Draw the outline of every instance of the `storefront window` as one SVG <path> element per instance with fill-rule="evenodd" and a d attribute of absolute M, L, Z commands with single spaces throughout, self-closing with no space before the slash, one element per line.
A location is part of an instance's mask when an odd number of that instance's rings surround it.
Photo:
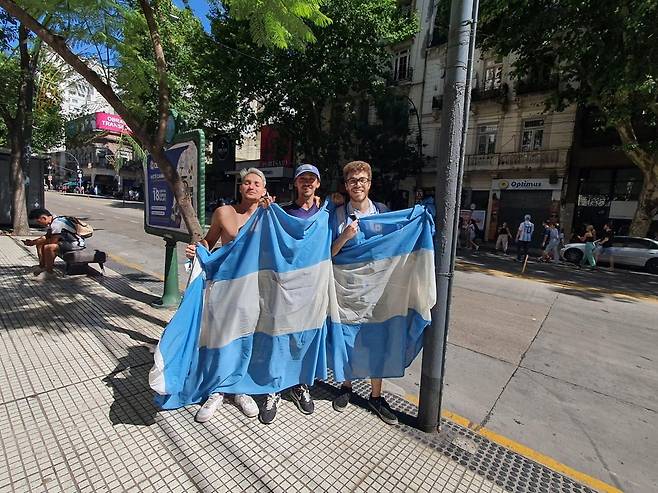
<path fill-rule="evenodd" d="M 638 200 L 642 186 L 643 180 L 642 174 L 640 170 L 636 168 L 630 168 L 628 169 L 622 169 L 618 170 L 614 188 L 612 200 L 619 201 L 634 201 Z"/>

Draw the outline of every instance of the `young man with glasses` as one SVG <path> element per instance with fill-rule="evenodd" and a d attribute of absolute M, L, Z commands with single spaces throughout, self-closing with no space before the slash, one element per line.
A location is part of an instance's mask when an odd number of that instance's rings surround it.
<path fill-rule="evenodd" d="M 389 210 L 384 204 L 372 201 L 368 196 L 371 187 L 372 173 L 371 166 L 363 161 L 354 161 L 347 164 L 343 170 L 344 180 L 350 199 L 348 203 L 336 208 L 333 220 L 333 240 L 331 252 L 334 257 L 351 241 L 360 242 L 359 227 L 359 218 L 385 212 Z M 397 424 L 397 418 L 381 394 L 382 388 L 382 378 L 371 378 L 371 394 L 368 400 L 369 407 L 385 422 L 389 424 Z M 349 380 L 342 383 L 339 395 L 332 402 L 333 408 L 337 411 L 341 412 L 345 410 L 352 396 L 352 384 Z"/>

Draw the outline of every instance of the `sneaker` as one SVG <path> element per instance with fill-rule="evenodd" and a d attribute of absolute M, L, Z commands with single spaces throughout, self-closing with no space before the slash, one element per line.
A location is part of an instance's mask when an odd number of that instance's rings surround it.
<path fill-rule="evenodd" d="M 368 405 L 385 423 L 393 425 L 393 424 L 397 424 L 398 420 L 397 416 L 391 411 L 390 407 L 383 397 L 375 398 L 374 399 L 371 395 L 368 400 Z"/>
<path fill-rule="evenodd" d="M 52 272 L 46 271 L 45 270 L 35 276 L 35 280 L 40 282 L 44 282 L 48 280 L 56 279 L 56 275 Z"/>
<path fill-rule="evenodd" d="M 45 268 L 39 265 L 36 265 L 32 270 L 32 274 L 35 276 L 37 276 L 46 270 Z"/>
<path fill-rule="evenodd" d="M 292 400 L 300 411 L 304 414 L 308 415 L 314 413 L 314 403 L 311 396 L 307 385 L 303 384 L 292 387 L 290 392 L 290 396 Z"/>
<path fill-rule="evenodd" d="M 236 394 L 234 397 L 234 401 L 238 408 L 242 411 L 244 415 L 250 418 L 254 418 L 259 414 L 259 410 L 257 404 L 251 396 L 244 394 Z"/>
<path fill-rule="evenodd" d="M 352 387 L 341 386 L 340 392 L 338 396 L 332 400 L 332 406 L 335 410 L 339 412 L 343 412 L 346 408 L 350 401 L 352 396 Z"/>
<path fill-rule="evenodd" d="M 260 412 L 259 416 L 259 420 L 264 424 L 269 424 L 273 422 L 276 416 L 277 406 L 280 400 L 280 394 L 276 393 L 277 394 L 268 394 L 266 401 L 265 406 Z"/>
<path fill-rule="evenodd" d="M 195 417 L 195 420 L 200 423 L 207 422 L 211 418 L 218 407 L 223 403 L 224 395 L 221 393 L 212 393 L 208 398 L 201 408 L 200 408 Z"/>

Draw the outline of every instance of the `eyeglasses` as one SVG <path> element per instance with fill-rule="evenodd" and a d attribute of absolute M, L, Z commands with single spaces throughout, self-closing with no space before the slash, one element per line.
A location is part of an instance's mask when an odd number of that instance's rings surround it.
<path fill-rule="evenodd" d="M 368 178 L 363 177 L 357 179 L 353 178 L 346 180 L 346 184 L 351 187 L 355 186 L 358 184 L 363 186 L 364 185 L 368 184 L 371 180 Z"/>

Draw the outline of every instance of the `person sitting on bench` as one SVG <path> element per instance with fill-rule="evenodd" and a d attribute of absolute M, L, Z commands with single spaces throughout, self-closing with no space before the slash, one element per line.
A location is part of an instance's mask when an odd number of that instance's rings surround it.
<path fill-rule="evenodd" d="M 53 268 L 55 259 L 58 255 L 62 255 L 67 252 L 81 250 L 85 249 L 85 240 L 76 233 L 76 226 L 68 217 L 62 216 L 54 216 L 46 209 L 41 208 L 30 211 L 29 218 L 36 221 L 41 226 L 47 228 L 45 235 L 33 240 L 24 240 L 23 243 L 28 246 L 36 246 L 39 259 L 39 265 L 33 272 L 37 280 L 44 281 L 50 278 L 54 277 Z"/>

